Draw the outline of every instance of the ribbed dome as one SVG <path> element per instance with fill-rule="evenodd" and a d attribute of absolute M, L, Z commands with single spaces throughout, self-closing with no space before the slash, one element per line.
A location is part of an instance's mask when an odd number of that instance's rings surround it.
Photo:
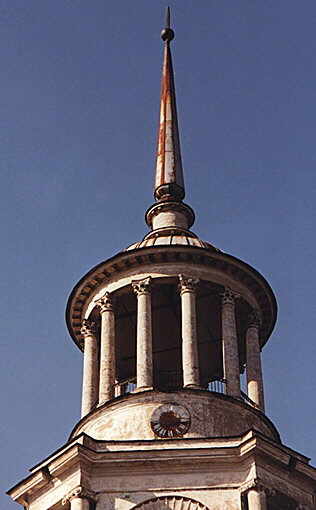
<path fill-rule="evenodd" d="M 213 251 L 220 252 L 220 250 L 209 243 L 204 241 L 200 239 L 193 233 L 187 230 L 177 229 L 171 229 L 173 230 L 166 229 L 162 229 L 159 233 L 159 230 L 151 232 L 147 235 L 141 241 L 134 243 L 125 249 L 128 251 L 135 249 L 143 248 L 153 246 L 174 246 L 178 245 L 193 246 Z"/>

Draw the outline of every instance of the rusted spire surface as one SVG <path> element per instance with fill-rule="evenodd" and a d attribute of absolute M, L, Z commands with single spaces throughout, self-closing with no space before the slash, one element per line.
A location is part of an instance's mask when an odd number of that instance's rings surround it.
<path fill-rule="evenodd" d="M 156 200 L 161 201 L 169 200 L 176 201 L 182 201 L 185 195 L 179 136 L 177 116 L 176 102 L 174 78 L 171 53 L 170 48 L 170 42 L 174 37 L 174 33 L 170 26 L 170 10 L 168 6 L 166 16 L 166 25 L 161 34 L 164 44 L 164 53 L 162 75 L 160 109 L 160 121 L 158 137 L 155 185 L 154 195 Z"/>

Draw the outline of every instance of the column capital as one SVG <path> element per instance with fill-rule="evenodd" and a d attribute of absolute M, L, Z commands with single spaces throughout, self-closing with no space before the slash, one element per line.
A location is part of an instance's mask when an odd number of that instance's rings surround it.
<path fill-rule="evenodd" d="M 83 498 L 87 499 L 91 501 L 96 501 L 96 494 L 95 492 L 85 488 L 82 486 L 77 486 L 66 494 L 62 500 L 62 505 L 65 505 L 73 499 L 76 498 Z"/>
<path fill-rule="evenodd" d="M 104 312 L 113 310 L 113 301 L 111 295 L 107 290 L 104 295 L 99 299 L 96 301 L 96 305 L 100 310 L 101 315 Z"/>
<path fill-rule="evenodd" d="M 242 493 L 246 493 L 250 491 L 250 490 L 254 490 L 258 492 L 259 493 L 263 493 L 267 496 L 273 496 L 276 494 L 276 490 L 272 488 L 267 486 L 261 479 L 257 478 L 254 479 L 246 482 L 240 487 L 240 492 Z"/>
<path fill-rule="evenodd" d="M 152 278 L 148 277 L 141 280 L 136 280 L 131 282 L 132 286 L 134 292 L 137 296 L 145 294 L 149 294 L 151 291 L 151 284 Z"/>
<path fill-rule="evenodd" d="M 231 288 L 227 287 L 225 287 L 225 288 L 221 295 L 222 299 L 222 303 L 223 305 L 228 304 L 232 304 L 232 306 L 235 302 L 240 296 L 238 293 L 234 292 Z"/>
<path fill-rule="evenodd" d="M 182 274 L 179 274 L 179 288 L 180 294 L 184 293 L 185 292 L 195 292 L 196 288 L 199 283 L 200 280 L 196 278 L 189 277 Z"/>
<path fill-rule="evenodd" d="M 80 331 L 83 338 L 89 337 L 91 336 L 95 336 L 96 332 L 96 323 L 88 319 L 84 319 L 82 322 L 81 329 Z"/>
<path fill-rule="evenodd" d="M 259 310 L 257 309 L 252 309 L 248 317 L 248 328 L 250 327 L 254 327 L 259 328 L 261 324 L 261 315 Z"/>

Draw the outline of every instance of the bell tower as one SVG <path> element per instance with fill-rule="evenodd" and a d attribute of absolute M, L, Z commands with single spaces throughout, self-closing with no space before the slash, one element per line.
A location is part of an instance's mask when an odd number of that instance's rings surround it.
<path fill-rule="evenodd" d="M 193 209 L 184 202 L 185 192 L 178 126 L 174 77 L 170 44 L 174 38 L 168 8 L 165 27 L 161 35 L 164 46 L 154 193 L 154 202 L 144 214 L 149 231 L 144 238 L 90 270 L 76 285 L 67 302 L 66 319 L 70 335 L 83 355 L 82 414 L 65 445 L 30 470 L 31 474 L 7 493 L 28 510 L 264 510 L 311 510 L 316 508 L 316 469 L 309 465 L 309 459 L 282 444 L 279 432 L 265 413 L 261 353 L 272 332 L 276 321 L 277 307 L 273 291 L 262 275 L 246 263 L 202 240 L 191 230 L 195 217 Z M 246 387 L 241 388 L 241 375 L 246 372 Z"/>

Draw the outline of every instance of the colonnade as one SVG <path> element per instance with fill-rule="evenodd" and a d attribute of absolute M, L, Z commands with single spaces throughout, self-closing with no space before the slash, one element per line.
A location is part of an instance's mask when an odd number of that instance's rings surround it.
<path fill-rule="evenodd" d="M 277 494 L 277 491 L 264 485 L 259 479 L 255 479 L 247 483 L 250 487 L 243 489 L 241 486 L 241 493 L 247 501 L 247 506 L 249 510 L 267 510 L 269 497 Z M 70 509 L 68 510 L 90 510 L 92 505 L 94 508 L 98 500 L 98 494 L 90 489 L 88 489 L 83 486 L 77 486 L 66 494 L 62 500 L 62 505 Z M 309 507 L 293 501 L 293 506 L 298 510 L 307 510 Z"/>
<path fill-rule="evenodd" d="M 81 332 L 84 342 L 84 358 L 82 404 L 82 417 L 90 412 L 96 404 L 100 405 L 114 397 L 115 381 L 115 320 L 114 309 L 111 295 L 107 292 L 96 303 L 100 311 L 101 319 L 100 357 L 98 361 L 98 345 L 95 328 L 95 324 L 87 320 L 83 321 Z M 179 274 L 179 293 L 181 298 L 182 352 L 183 387 L 200 389 L 200 376 L 198 350 L 196 306 L 196 296 L 199 280 Z M 152 284 L 151 276 L 144 279 L 132 282 L 132 288 L 137 298 L 136 383 L 136 391 L 143 391 L 153 388 L 152 308 L 151 300 Z M 239 296 L 230 289 L 226 287 L 221 297 L 222 301 L 221 310 L 223 356 L 224 378 L 226 382 L 226 394 L 237 398 L 241 397 L 239 361 L 235 306 L 236 300 Z M 264 401 L 259 339 L 260 329 L 260 318 L 257 311 L 253 310 L 249 318 L 246 334 L 246 356 L 248 396 L 259 409 L 264 410 Z"/>

